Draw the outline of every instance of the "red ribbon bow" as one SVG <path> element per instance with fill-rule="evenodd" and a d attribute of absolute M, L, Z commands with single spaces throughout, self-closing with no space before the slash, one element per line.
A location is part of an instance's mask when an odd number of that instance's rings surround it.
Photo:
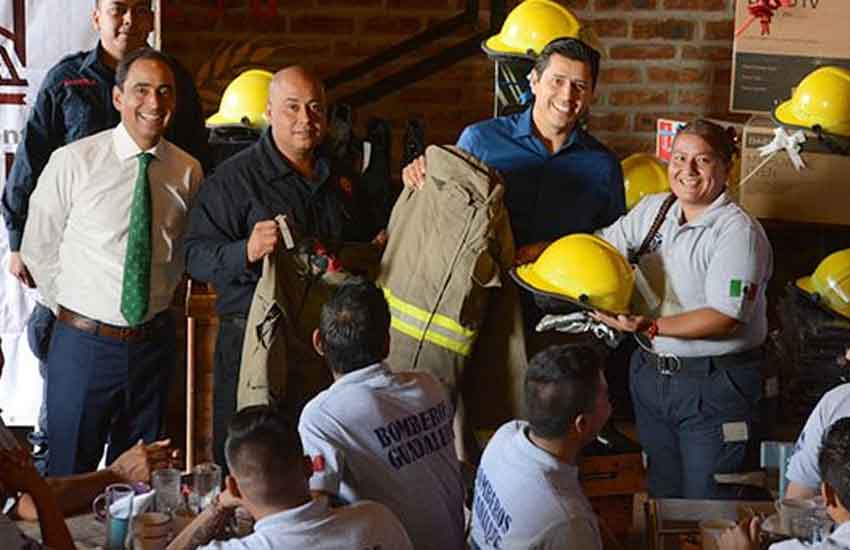
<path fill-rule="evenodd" d="M 748 10 L 751 14 L 740 27 L 735 32 L 736 37 L 742 34 L 757 18 L 760 22 L 762 36 L 770 34 L 770 24 L 773 16 L 776 11 L 783 7 L 789 7 L 791 0 L 757 0 L 756 3 L 748 6 Z"/>

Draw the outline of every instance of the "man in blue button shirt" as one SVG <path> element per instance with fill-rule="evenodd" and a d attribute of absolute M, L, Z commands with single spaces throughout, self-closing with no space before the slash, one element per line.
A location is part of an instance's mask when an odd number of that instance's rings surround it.
<path fill-rule="evenodd" d="M 457 145 L 501 172 L 506 182 L 506 201 L 517 246 L 516 263 L 525 263 L 534 260 L 549 243 L 564 235 L 580 232 L 590 233 L 610 224 L 626 211 L 621 166 L 613 153 L 583 129 L 581 123 L 590 106 L 599 70 L 599 53 L 580 41 L 572 38 L 558 38 L 547 44 L 538 57 L 529 77 L 534 98 L 532 106 L 521 113 L 491 119 L 468 126 L 461 134 Z M 420 188 L 425 182 L 424 156 L 406 166 L 402 174 L 405 185 Z"/>

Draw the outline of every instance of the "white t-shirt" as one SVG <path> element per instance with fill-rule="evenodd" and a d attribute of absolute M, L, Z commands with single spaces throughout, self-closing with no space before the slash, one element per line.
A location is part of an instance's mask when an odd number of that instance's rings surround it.
<path fill-rule="evenodd" d="M 723 192 L 697 220 L 681 225 L 682 211 L 679 201 L 675 202 L 668 212 L 648 250 L 640 259 L 639 266 L 662 305 L 651 314 L 666 316 L 708 307 L 740 321 L 740 328 L 724 339 L 687 339 L 659 336 L 651 342 L 656 353 L 668 353 L 684 357 L 714 356 L 749 350 L 763 344 L 767 333 L 766 288 L 773 269 L 772 248 L 761 225 Z M 626 256 L 640 247 L 668 193 L 646 196 L 625 216 L 597 233 Z"/>
<path fill-rule="evenodd" d="M 560 461 L 549 453 L 534 446 L 529 439 L 527 422 L 515 420 L 503 425 L 494 435 L 484 451 L 476 478 L 470 541 L 472 547 L 481 549 L 590 550 L 602 548 L 597 519 L 579 484 L 577 467 Z"/>
<path fill-rule="evenodd" d="M 819 448 L 825 433 L 834 422 L 841 418 L 850 416 L 850 384 L 843 384 L 832 389 L 823 396 L 813 410 L 797 440 L 793 454 L 789 461 L 786 471 L 787 479 L 800 485 L 816 490 L 820 487 L 821 478 L 817 462 Z"/>
<path fill-rule="evenodd" d="M 268 516 L 256 522 L 253 533 L 244 538 L 213 542 L 202 547 L 203 550 L 270 550 L 295 549 L 328 550 L 413 550 L 410 540 L 397 518 L 383 505 L 368 501 L 362 501 L 352 505 L 330 509 L 326 496 L 311 501 L 297 508 Z"/>
<path fill-rule="evenodd" d="M 300 418 L 299 429 L 305 451 L 313 459 L 314 473 L 310 480 L 310 489 L 338 496 L 345 502 L 354 502 L 364 499 L 374 500 L 387 506 L 399 517 L 417 550 L 458 550 L 464 547 L 463 489 L 458 460 L 454 451 L 452 425 L 453 409 L 445 390 L 436 378 L 426 373 L 392 373 L 380 363 L 346 374 L 307 404 Z"/>
<path fill-rule="evenodd" d="M 837 527 L 827 540 L 821 543 L 814 545 L 807 545 L 796 539 L 791 539 L 772 544 L 769 550 L 850 550 L 850 522 L 845 522 Z"/>

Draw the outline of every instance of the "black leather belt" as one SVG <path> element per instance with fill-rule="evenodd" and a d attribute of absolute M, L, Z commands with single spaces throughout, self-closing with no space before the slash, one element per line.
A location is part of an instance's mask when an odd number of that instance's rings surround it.
<path fill-rule="evenodd" d="M 749 363 L 757 360 L 763 358 L 764 352 L 760 346 L 749 350 L 716 356 L 700 357 L 680 357 L 673 354 L 668 354 L 664 353 L 660 354 L 643 349 L 640 350 L 646 357 L 648 364 L 655 368 L 660 375 L 671 376 L 679 372 L 690 365 L 693 366 L 696 362 L 711 359 L 718 368 L 727 368 Z"/>
<path fill-rule="evenodd" d="M 161 313 L 146 323 L 130 327 L 125 327 L 112 325 L 98 321 L 59 306 L 59 311 L 57 317 L 59 321 L 84 332 L 106 337 L 119 341 L 129 343 L 143 341 L 150 338 L 155 331 L 163 327 L 166 322 L 166 316 Z"/>

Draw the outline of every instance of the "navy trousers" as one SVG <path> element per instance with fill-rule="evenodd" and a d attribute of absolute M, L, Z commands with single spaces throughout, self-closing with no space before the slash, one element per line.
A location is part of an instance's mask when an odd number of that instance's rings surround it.
<path fill-rule="evenodd" d="M 649 495 L 655 498 L 719 499 L 734 498 L 733 491 L 715 483 L 714 474 L 740 472 L 758 465 L 749 463 L 757 456 L 760 433 L 759 403 L 762 397 L 762 379 L 760 367 L 764 357 L 761 349 L 716 357 L 682 358 L 682 369 L 673 374 L 663 374 L 655 368 L 655 356 L 639 348 L 632 356 L 630 371 L 630 388 L 634 405 L 640 442 L 647 456 Z"/>
<path fill-rule="evenodd" d="M 215 462 L 227 473 L 227 467 L 224 449 L 230 420 L 236 411 L 239 373 L 241 364 L 242 350 L 246 327 L 246 318 L 239 316 L 225 316 L 220 319 L 219 328 L 214 356 L 213 434 L 213 454 Z"/>
<path fill-rule="evenodd" d="M 69 475 L 95 470 L 102 456 L 104 445 L 108 442 L 107 465 L 142 438 L 146 442 L 154 441 L 159 435 L 162 417 L 168 394 L 168 384 L 176 366 L 175 322 L 167 310 L 155 319 L 156 328 L 146 340 L 129 343 L 85 332 L 57 320 L 55 325 L 48 356 L 48 416 L 51 422 L 48 437 L 50 451 L 49 476 Z"/>
<path fill-rule="evenodd" d="M 55 323 L 55 317 L 50 309 L 37 302 L 27 323 L 27 336 L 30 349 L 39 362 L 39 373 L 43 381 L 43 388 L 38 417 L 38 426 L 27 438 L 34 447 L 38 447 L 38 454 L 34 455 L 34 463 L 40 474 L 46 476 L 48 472 L 49 457 L 48 440 L 47 399 L 48 377 L 46 362 L 53 328 Z"/>

